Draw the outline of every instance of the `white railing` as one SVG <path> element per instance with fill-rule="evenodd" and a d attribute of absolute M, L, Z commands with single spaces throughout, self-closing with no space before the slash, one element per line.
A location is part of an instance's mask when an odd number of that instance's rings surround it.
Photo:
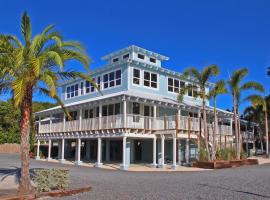
<path fill-rule="evenodd" d="M 50 128 L 50 123 L 45 123 L 40 125 L 39 133 L 44 133 L 55 132 L 83 131 L 92 130 L 112 129 L 119 128 L 145 129 L 150 130 L 171 130 L 176 128 L 176 116 L 164 116 L 155 118 L 146 116 L 129 114 L 126 115 L 126 121 L 124 118 L 124 114 L 116 115 L 107 116 L 85 119 L 78 120 L 66 121 L 64 126 L 63 122 L 53 122 Z M 189 129 L 188 124 L 188 116 L 178 116 L 178 130 L 182 130 L 186 131 Z M 190 131 L 200 131 L 200 119 L 196 118 L 190 117 Z M 230 126 L 222 125 L 219 128 L 219 133 L 224 134 L 230 134 L 231 129 Z M 208 124 L 209 136 L 210 137 L 212 136 L 213 132 L 212 124 Z M 201 124 L 202 135 L 204 131 L 203 125 L 203 121 Z M 126 123 L 124 125 L 124 120 Z"/>

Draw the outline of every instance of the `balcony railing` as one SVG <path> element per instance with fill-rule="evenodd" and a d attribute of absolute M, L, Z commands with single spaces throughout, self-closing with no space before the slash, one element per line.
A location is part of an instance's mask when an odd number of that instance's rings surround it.
<path fill-rule="evenodd" d="M 59 122 L 59 120 L 50 124 L 49 122 L 45 123 L 41 123 L 39 129 L 39 133 L 68 132 L 80 131 L 97 130 L 112 129 L 125 128 L 134 129 L 157 130 L 171 130 L 176 129 L 176 116 L 169 116 L 157 117 L 157 118 L 139 115 L 127 114 L 125 120 L 123 114 L 115 115 L 107 116 L 85 119 L 69 121 L 63 122 Z M 188 120 L 188 116 L 178 116 L 178 130 L 182 130 L 186 131 L 189 129 Z M 196 118 L 190 117 L 190 131 L 200 131 L 200 119 Z M 225 125 L 218 127 L 223 131 L 229 134 L 230 127 Z"/>

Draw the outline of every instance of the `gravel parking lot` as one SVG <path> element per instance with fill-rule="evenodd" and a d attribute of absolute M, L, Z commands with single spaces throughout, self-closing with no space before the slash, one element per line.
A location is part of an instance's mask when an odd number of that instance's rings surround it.
<path fill-rule="evenodd" d="M 270 199 L 270 164 L 262 165 L 220 170 L 196 172 L 128 172 L 108 170 L 78 166 L 68 165 L 31 160 L 31 168 L 41 168 L 64 167 L 70 169 L 71 175 L 71 186 L 76 187 L 89 185 L 92 186 L 92 191 L 70 197 L 62 198 L 65 199 L 107 199 L 168 199 L 208 199 L 206 200 L 217 199 Z M 10 154 L 0 154 L 0 171 L 14 167 L 19 167 L 20 163 L 18 155 Z"/>

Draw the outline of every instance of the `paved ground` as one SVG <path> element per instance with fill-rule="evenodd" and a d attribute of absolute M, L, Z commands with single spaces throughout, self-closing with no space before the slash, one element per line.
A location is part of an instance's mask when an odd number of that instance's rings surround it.
<path fill-rule="evenodd" d="M 71 175 L 71 185 L 74 187 L 85 185 L 89 185 L 93 188 L 91 192 L 65 198 L 66 199 L 78 199 L 82 200 L 87 199 L 136 199 L 205 199 L 209 200 L 213 199 L 241 199 L 245 200 L 250 199 L 270 199 L 270 164 L 256 166 L 252 166 L 230 169 L 195 172 L 126 172 L 92 168 L 85 167 L 81 166 L 63 165 L 58 164 L 32 160 L 31 163 L 31 168 L 46 167 L 64 167 L 70 169 Z M 19 166 L 19 157 L 15 155 L 0 154 L 0 173 L 12 167 Z"/>

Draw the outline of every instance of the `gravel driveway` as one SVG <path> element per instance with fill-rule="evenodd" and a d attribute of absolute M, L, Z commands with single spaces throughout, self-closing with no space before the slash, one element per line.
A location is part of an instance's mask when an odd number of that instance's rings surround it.
<path fill-rule="evenodd" d="M 100 169 L 69 165 L 63 165 L 56 163 L 50 163 L 42 161 L 31 160 L 31 168 L 44 167 L 48 168 L 55 167 L 64 167 L 70 169 L 71 175 L 71 183 L 72 187 L 76 187 L 89 185 L 92 186 L 92 191 L 70 197 L 62 198 L 65 199 L 81 199 L 79 200 L 90 199 L 121 199 L 125 200 L 130 199 L 204 199 L 209 200 L 241 199 L 245 200 L 250 199 L 270 199 L 270 164 L 254 166 L 250 166 L 232 169 L 197 172 L 130 172 L 116 171 Z M 6 169 L 15 166 L 19 167 L 19 156 L 10 154 L 0 154 L 0 170 Z"/>

